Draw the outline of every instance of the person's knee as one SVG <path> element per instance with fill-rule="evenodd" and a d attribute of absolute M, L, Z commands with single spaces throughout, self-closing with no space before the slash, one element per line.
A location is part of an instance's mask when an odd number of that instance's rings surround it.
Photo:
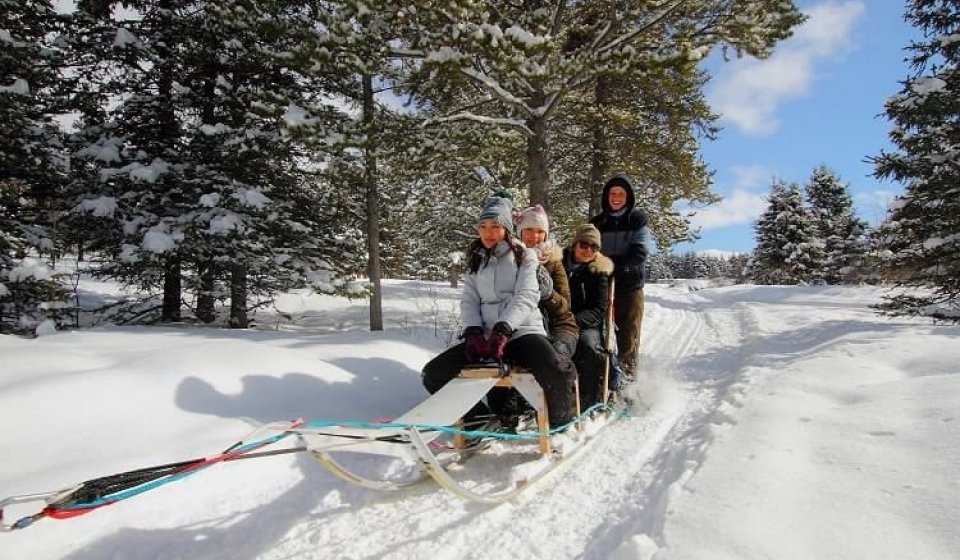
<path fill-rule="evenodd" d="M 442 366 L 437 360 L 433 360 L 425 365 L 421 372 L 421 380 L 423 385 L 431 394 L 434 393 L 444 386 L 452 377 Z"/>

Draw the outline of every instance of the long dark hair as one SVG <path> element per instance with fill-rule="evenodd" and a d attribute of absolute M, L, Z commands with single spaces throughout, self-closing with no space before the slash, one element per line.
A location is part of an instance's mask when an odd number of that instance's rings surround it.
<path fill-rule="evenodd" d="M 492 248 L 488 249 L 484 246 L 481 239 L 477 237 L 470 245 L 467 250 L 467 260 L 469 273 L 477 273 L 480 267 L 484 265 L 488 262 L 493 249 L 496 245 Z M 522 265 L 524 258 L 525 250 L 525 246 L 516 239 L 507 231 L 504 240 L 510 244 L 513 253 L 518 267 Z"/>

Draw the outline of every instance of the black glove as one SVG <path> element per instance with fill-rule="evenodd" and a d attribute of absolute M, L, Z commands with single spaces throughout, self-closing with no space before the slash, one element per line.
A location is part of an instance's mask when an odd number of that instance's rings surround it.
<path fill-rule="evenodd" d="M 470 335 L 474 334 L 478 334 L 482 336 L 484 335 L 484 329 L 479 326 L 472 326 L 465 328 L 459 338 L 462 340 L 466 340 Z"/>
<path fill-rule="evenodd" d="M 499 321 L 492 327 L 492 332 L 501 334 L 509 338 L 513 334 L 514 330 L 509 324 L 504 321 Z"/>

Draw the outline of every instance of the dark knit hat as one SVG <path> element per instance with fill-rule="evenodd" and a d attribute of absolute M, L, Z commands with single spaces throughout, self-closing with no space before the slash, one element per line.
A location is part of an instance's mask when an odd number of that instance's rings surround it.
<path fill-rule="evenodd" d="M 478 223 L 488 219 L 493 220 L 505 228 L 508 232 L 513 233 L 513 228 L 512 201 L 508 196 L 499 196 L 506 193 L 497 192 L 488 199 L 478 218 Z"/>
<path fill-rule="evenodd" d="M 599 249 L 602 244 L 601 235 L 598 229 L 592 224 L 584 224 L 577 227 L 571 242 L 571 247 L 580 241 Z"/>

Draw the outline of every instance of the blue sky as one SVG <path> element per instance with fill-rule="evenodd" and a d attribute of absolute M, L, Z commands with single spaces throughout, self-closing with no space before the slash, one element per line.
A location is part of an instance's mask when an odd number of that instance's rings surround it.
<path fill-rule="evenodd" d="M 816 167 L 823 164 L 835 171 L 843 182 L 849 184 L 857 213 L 873 227 L 883 218 L 887 202 L 903 190 L 899 183 L 881 182 L 872 177 L 873 166 L 864 159 L 893 148 L 886 137 L 891 123 L 882 115 L 886 99 L 900 90 L 900 81 L 908 77 L 909 67 L 904 60 L 909 39 L 920 34 L 904 21 L 905 2 L 856 0 L 798 1 L 797 6 L 811 17 L 766 60 L 747 58 L 723 62 L 715 52 L 704 67 L 713 77 L 706 91 L 711 106 L 720 116 L 722 129 L 717 141 L 703 143 L 702 156 L 715 173 L 713 190 L 725 198 L 721 203 L 699 211 L 692 222 L 703 230 L 696 244 L 680 244 L 674 251 L 747 252 L 754 247 L 753 223 L 765 206 L 765 197 L 774 178 L 805 184 Z"/>

